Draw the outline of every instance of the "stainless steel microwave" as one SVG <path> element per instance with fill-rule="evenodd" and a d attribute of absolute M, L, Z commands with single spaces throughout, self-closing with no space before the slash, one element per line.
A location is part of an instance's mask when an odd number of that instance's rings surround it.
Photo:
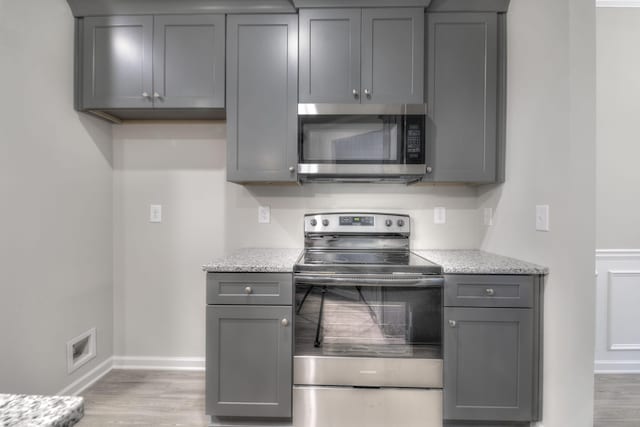
<path fill-rule="evenodd" d="M 426 105 L 330 104 L 298 104 L 298 176 L 301 181 L 358 182 L 400 182 L 409 183 L 421 180 L 426 171 L 425 134 Z"/>

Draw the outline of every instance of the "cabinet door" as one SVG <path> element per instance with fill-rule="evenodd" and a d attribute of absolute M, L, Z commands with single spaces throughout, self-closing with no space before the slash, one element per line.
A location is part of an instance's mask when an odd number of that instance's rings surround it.
<path fill-rule="evenodd" d="M 427 15 L 428 51 L 427 84 L 429 116 L 432 120 L 432 162 L 433 173 L 429 178 L 435 181 L 462 182 L 492 182 L 496 180 L 497 112 L 497 51 L 498 47 L 497 30 L 497 13 L 435 13 Z"/>
<path fill-rule="evenodd" d="M 533 377 L 533 309 L 475 308 L 445 308 L 444 343 L 444 407 L 445 419 L 454 420 L 532 421 Z"/>
<path fill-rule="evenodd" d="M 299 103 L 360 103 L 360 53 L 361 9 L 301 9 L 299 15 L 300 26 Z"/>
<path fill-rule="evenodd" d="M 254 417 L 291 417 L 292 365 L 292 308 L 288 306 L 226 306 L 208 305 L 207 309 L 206 404 L 206 413 L 217 417 L 231 416 Z M 288 325 L 283 325 L 283 319 L 287 319 Z"/>
<path fill-rule="evenodd" d="M 167 15 L 154 17 L 153 69 L 154 75 L 154 108 L 224 108 L 225 74 L 225 15 Z"/>
<path fill-rule="evenodd" d="M 153 16 L 111 16 L 109 17 L 89 17 L 84 19 L 83 46 L 83 109 L 128 108 L 152 108 L 152 58 Z"/>
<path fill-rule="evenodd" d="M 424 102 L 423 86 L 424 82 L 424 12 L 422 8 L 383 8 L 379 9 L 362 9 L 362 103 L 402 103 L 419 104 Z"/>
<path fill-rule="evenodd" d="M 227 180 L 237 182 L 296 181 L 295 169 L 297 162 L 297 120 L 298 24 L 298 15 L 229 15 L 227 21 L 227 148 Z"/>

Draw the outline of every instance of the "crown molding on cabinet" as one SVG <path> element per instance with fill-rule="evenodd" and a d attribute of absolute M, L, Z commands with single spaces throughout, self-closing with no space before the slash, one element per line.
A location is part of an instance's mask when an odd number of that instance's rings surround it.
<path fill-rule="evenodd" d="M 386 0 L 291 0 L 296 8 L 349 8 L 372 7 L 420 7 L 424 8 L 428 7 L 432 0 L 396 0 L 392 1 Z"/>
<path fill-rule="evenodd" d="M 596 7 L 640 7 L 640 0 L 596 0 Z"/>
<path fill-rule="evenodd" d="M 428 12 L 494 12 L 503 13 L 507 12 L 509 6 L 510 0 L 432 0 L 428 8 Z"/>
<path fill-rule="evenodd" d="M 236 13 L 295 13 L 296 10 L 290 0 L 165 0 L 67 0 L 74 17 L 122 15 L 149 15 L 172 14 L 213 14 Z"/>

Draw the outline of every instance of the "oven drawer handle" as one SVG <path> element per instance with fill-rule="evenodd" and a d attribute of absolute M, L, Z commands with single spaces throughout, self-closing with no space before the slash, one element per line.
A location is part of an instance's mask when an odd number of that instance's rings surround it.
<path fill-rule="evenodd" d="M 336 277 L 308 276 L 296 276 L 296 284 L 319 285 L 342 285 L 357 284 L 361 286 L 398 286 L 421 287 L 442 287 L 444 283 L 443 277 L 425 278 L 370 278 L 360 277 L 356 278 Z"/>

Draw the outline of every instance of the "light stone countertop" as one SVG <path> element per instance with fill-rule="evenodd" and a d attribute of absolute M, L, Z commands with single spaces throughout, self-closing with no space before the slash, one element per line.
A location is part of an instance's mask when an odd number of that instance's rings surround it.
<path fill-rule="evenodd" d="M 84 415 L 84 401 L 82 397 L 64 396 L 47 396 L 12 394 L 0 394 L 0 426 L 57 427 L 70 427 L 76 424 Z"/>
<path fill-rule="evenodd" d="M 502 274 L 525 275 L 545 275 L 549 273 L 549 269 L 546 267 L 516 259 L 487 252 L 479 250 L 425 250 L 417 249 L 413 251 L 423 257 L 433 262 L 442 266 L 445 274 Z"/>
<path fill-rule="evenodd" d="M 202 267 L 204 271 L 209 272 L 293 272 L 293 267 L 303 249 L 285 249 L 263 248 L 243 248 L 235 251 L 228 255 L 221 258 L 215 259 L 209 264 Z"/>
<path fill-rule="evenodd" d="M 548 274 L 548 268 L 546 267 L 512 258 L 478 250 L 422 250 L 418 249 L 413 251 L 433 262 L 442 266 L 445 274 L 499 274 L 532 275 Z M 213 260 L 210 264 L 202 266 L 205 272 L 293 272 L 293 267 L 303 249 L 246 248 L 245 248 L 236 251 L 226 256 Z"/>

